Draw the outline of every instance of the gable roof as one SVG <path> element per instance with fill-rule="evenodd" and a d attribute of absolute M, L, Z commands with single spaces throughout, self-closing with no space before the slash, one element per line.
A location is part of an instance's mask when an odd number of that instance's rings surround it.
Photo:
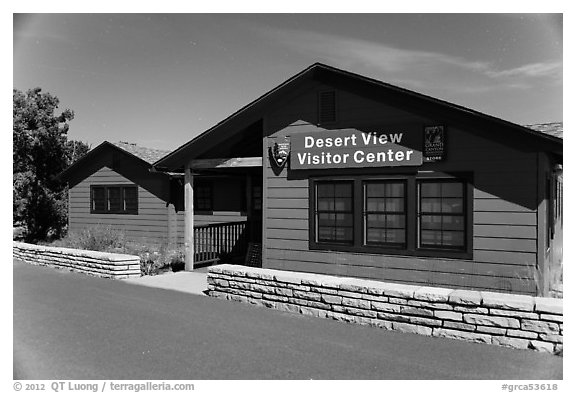
<path fill-rule="evenodd" d="M 262 117 L 262 113 L 276 104 L 285 96 L 313 80 L 345 89 L 355 89 L 378 100 L 392 103 L 405 109 L 422 112 L 425 106 L 429 115 L 439 115 L 443 118 L 455 123 L 467 123 L 479 133 L 491 133 L 492 137 L 507 138 L 522 135 L 537 142 L 540 147 L 562 153 L 562 139 L 552 134 L 513 123 L 455 104 L 402 88 L 380 81 L 320 63 L 315 63 L 250 103 L 156 162 L 153 166 L 159 170 L 179 170 L 187 160 L 196 158 L 208 150 L 218 145 L 224 138 L 228 138 Z M 499 133 L 504 127 L 507 135 Z"/>
<path fill-rule="evenodd" d="M 552 123 L 543 123 L 527 125 L 525 127 L 529 128 L 536 131 L 558 138 L 563 139 L 563 122 L 554 122 Z"/>
<path fill-rule="evenodd" d="M 135 162 L 146 168 L 152 168 L 152 164 L 166 155 L 170 152 L 167 151 L 139 146 L 133 143 L 123 142 L 112 142 L 104 141 L 99 145 L 92 149 L 79 159 L 72 164 L 58 175 L 57 178 L 62 180 L 67 181 L 88 166 L 100 155 L 104 154 L 108 151 L 115 151 L 133 158 Z"/>

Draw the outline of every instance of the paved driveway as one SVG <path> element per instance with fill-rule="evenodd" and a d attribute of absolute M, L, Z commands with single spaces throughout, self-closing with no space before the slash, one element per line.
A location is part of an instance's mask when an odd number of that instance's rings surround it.
<path fill-rule="evenodd" d="M 14 262 L 14 379 L 337 379 L 562 379 L 562 358 L 551 355 L 445 339 L 406 334 L 282 312 L 179 292 L 129 284 L 85 275 Z"/>

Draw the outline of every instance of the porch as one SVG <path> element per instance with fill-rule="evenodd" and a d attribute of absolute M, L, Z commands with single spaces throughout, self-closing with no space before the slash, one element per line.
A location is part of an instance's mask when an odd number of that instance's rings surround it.
<path fill-rule="evenodd" d="M 194 250 L 193 257 L 193 268 L 222 263 L 227 263 L 243 265 L 254 267 L 261 267 L 261 234 L 262 228 L 261 221 L 250 220 L 250 221 L 209 224 L 194 226 L 193 237 Z"/>

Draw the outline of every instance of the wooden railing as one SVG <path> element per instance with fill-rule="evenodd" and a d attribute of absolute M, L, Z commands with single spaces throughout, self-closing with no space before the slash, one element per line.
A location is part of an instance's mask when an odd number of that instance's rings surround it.
<path fill-rule="evenodd" d="M 230 222 L 226 223 L 211 224 L 194 227 L 194 245 L 195 249 L 194 262 L 207 263 L 225 260 L 230 260 L 245 257 L 247 251 L 248 239 L 247 222 Z"/>

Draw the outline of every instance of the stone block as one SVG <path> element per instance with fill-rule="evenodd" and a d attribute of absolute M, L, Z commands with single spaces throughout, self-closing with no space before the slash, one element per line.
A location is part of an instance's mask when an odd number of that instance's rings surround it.
<path fill-rule="evenodd" d="M 392 322 L 384 320 L 380 320 L 376 319 L 377 320 L 372 319 L 374 320 L 371 320 L 371 326 L 388 330 L 392 330 L 393 326 L 392 327 Z"/>
<path fill-rule="evenodd" d="M 338 290 L 337 293 L 339 296 L 353 298 L 361 299 L 362 298 L 362 294 L 360 293 L 342 290 Z"/>
<path fill-rule="evenodd" d="M 415 324 L 419 324 L 429 326 L 437 327 L 442 326 L 442 321 L 440 320 L 428 318 L 410 316 L 408 319 L 409 322 Z"/>
<path fill-rule="evenodd" d="M 293 296 L 298 298 L 316 301 L 321 301 L 321 294 L 316 292 L 307 292 L 295 290 L 293 292 Z"/>
<path fill-rule="evenodd" d="M 548 334 L 542 333 L 538 335 L 540 339 L 547 342 L 558 343 L 562 344 L 563 342 L 563 336 L 558 334 Z"/>
<path fill-rule="evenodd" d="M 563 323 L 563 315 L 560 315 L 543 313 L 541 314 L 540 315 L 540 319 L 543 320 L 557 322 Z"/>
<path fill-rule="evenodd" d="M 454 306 L 453 310 L 458 312 L 469 313 L 484 314 L 488 314 L 488 309 L 483 307 L 479 307 L 461 306 Z"/>
<path fill-rule="evenodd" d="M 293 296 L 293 293 L 291 289 L 285 288 L 275 288 L 275 294 L 282 296 L 290 297 Z"/>
<path fill-rule="evenodd" d="M 462 318 L 462 313 L 450 311 L 437 310 L 435 311 L 434 312 L 434 316 L 437 318 L 444 320 L 458 321 L 462 321 L 463 317 Z"/>
<path fill-rule="evenodd" d="M 371 307 L 373 310 L 385 312 L 392 312 L 399 313 L 403 306 L 402 305 L 380 302 L 372 301 L 371 303 Z"/>
<path fill-rule="evenodd" d="M 563 299 L 555 298 L 551 298 L 535 297 L 535 312 L 554 314 L 561 315 L 563 314 Z"/>
<path fill-rule="evenodd" d="M 476 325 L 469 324 L 460 322 L 447 321 L 443 321 L 443 327 L 453 329 L 468 331 L 475 331 L 476 327 Z"/>
<path fill-rule="evenodd" d="M 455 290 L 449 294 L 449 302 L 460 305 L 475 306 L 480 306 L 482 302 L 482 297 L 480 291 L 459 290 Z"/>
<path fill-rule="evenodd" d="M 275 301 L 265 300 L 261 300 L 262 303 L 265 307 L 275 309 L 277 307 L 277 303 Z"/>
<path fill-rule="evenodd" d="M 251 284 L 243 282 L 231 281 L 229 281 L 229 286 L 233 288 L 247 290 L 251 289 L 250 288 Z"/>
<path fill-rule="evenodd" d="M 378 295 L 366 294 L 362 294 L 361 298 L 365 300 L 375 301 L 382 302 L 387 302 L 388 298 L 389 297 Z"/>
<path fill-rule="evenodd" d="M 453 289 L 432 287 L 421 287 L 414 292 L 414 299 L 432 302 L 447 302 L 449 299 L 449 295 L 454 291 Z"/>
<path fill-rule="evenodd" d="M 290 289 L 302 291 L 306 292 L 310 292 L 311 290 L 310 286 L 304 285 L 293 284 L 289 284 L 285 283 L 284 285 L 285 287 Z M 278 283 L 276 284 L 280 284 L 282 283 Z"/>
<path fill-rule="evenodd" d="M 533 319 L 538 320 L 540 316 L 536 313 L 532 312 L 528 312 L 509 310 L 505 310 L 494 308 L 489 310 L 489 314 L 491 315 L 504 316 L 508 316 L 518 318 L 529 319 Z"/>
<path fill-rule="evenodd" d="M 391 303 L 396 304 L 405 305 L 409 302 L 407 301 L 409 300 L 401 298 L 389 297 L 388 302 Z"/>
<path fill-rule="evenodd" d="M 323 302 L 330 304 L 342 304 L 342 297 L 340 296 L 330 295 L 326 294 L 322 294 L 321 297 Z"/>
<path fill-rule="evenodd" d="M 360 308 L 368 310 L 370 310 L 370 302 L 371 301 L 354 298 L 349 298 L 343 297 L 342 300 L 342 305 L 351 307 Z"/>
<path fill-rule="evenodd" d="M 367 286 L 365 286 L 371 282 L 360 280 L 356 280 L 355 279 L 356 283 L 348 283 L 340 284 L 339 287 L 340 290 L 358 293 L 367 293 Z"/>
<path fill-rule="evenodd" d="M 453 310 L 453 305 L 446 303 L 439 303 L 429 302 L 417 300 L 408 300 L 406 305 L 411 306 L 425 308 L 441 310 Z"/>
<path fill-rule="evenodd" d="M 328 294 L 333 295 L 337 295 L 338 291 L 337 289 L 328 288 L 324 287 L 311 286 L 310 289 L 310 291 L 320 293 Z"/>
<path fill-rule="evenodd" d="M 306 306 L 321 309 L 325 310 L 329 310 L 331 309 L 331 305 L 325 303 L 313 301 L 306 301 L 305 307 Z"/>
<path fill-rule="evenodd" d="M 554 353 L 555 347 L 553 343 L 539 341 L 537 340 L 530 340 L 528 346 L 529 348 L 537 351 L 542 352 Z"/>
<path fill-rule="evenodd" d="M 528 349 L 531 340 L 520 338 L 516 338 L 501 336 L 492 336 L 492 344 L 513 348 L 520 349 Z"/>
<path fill-rule="evenodd" d="M 476 331 L 476 332 L 481 333 L 487 333 L 493 335 L 505 335 L 506 333 L 506 329 L 502 328 L 493 327 L 485 326 L 477 326 Z"/>
<path fill-rule="evenodd" d="M 392 325 L 393 330 L 395 330 L 407 333 L 412 333 L 424 335 L 432 335 L 433 330 L 431 327 L 407 323 L 397 322 L 393 322 Z"/>
<path fill-rule="evenodd" d="M 356 318 L 356 323 L 362 325 L 372 325 L 372 319 L 368 317 L 364 317 L 360 316 Z"/>
<path fill-rule="evenodd" d="M 530 296 L 513 294 L 490 292 L 481 292 L 482 300 L 482 305 L 489 308 L 497 308 L 511 310 L 526 311 L 530 312 L 534 310 L 534 297 Z"/>
<path fill-rule="evenodd" d="M 491 336 L 487 334 L 483 334 L 464 331 L 456 330 L 441 328 L 434 328 L 433 336 L 465 340 L 468 341 L 482 343 L 491 343 Z"/>
<path fill-rule="evenodd" d="M 278 302 L 288 302 L 289 298 L 284 296 L 280 296 L 271 294 L 264 293 L 263 295 L 263 299 Z"/>
<path fill-rule="evenodd" d="M 377 312 L 377 318 L 380 319 L 388 320 L 393 321 L 408 322 L 410 321 L 410 317 L 406 315 L 394 314 L 393 313 Z"/>
<path fill-rule="evenodd" d="M 377 318 L 377 312 L 375 311 L 364 309 L 355 308 L 349 307 L 345 307 L 345 312 L 349 313 L 353 315 L 358 316 L 370 318 Z"/>
<path fill-rule="evenodd" d="M 422 308 L 410 307 L 403 307 L 400 312 L 402 314 L 412 315 L 421 316 L 432 317 L 434 316 L 434 312 L 430 310 Z"/>
<path fill-rule="evenodd" d="M 264 306 L 263 301 L 262 299 L 248 298 L 248 303 L 253 305 L 260 306 Z"/>
<path fill-rule="evenodd" d="M 477 325 L 490 326 L 509 328 L 520 328 L 520 323 L 518 319 L 508 317 L 490 316 L 486 315 L 470 314 L 464 314 L 463 318 L 464 322 Z"/>
<path fill-rule="evenodd" d="M 221 279 L 217 279 L 213 281 L 216 286 L 223 287 L 229 287 L 229 282 L 227 280 Z"/>
<path fill-rule="evenodd" d="M 555 334 L 559 332 L 559 325 L 554 322 L 540 321 L 526 320 L 522 320 L 522 330 L 533 331 L 533 332 L 549 334 Z"/>
<path fill-rule="evenodd" d="M 297 305 L 286 303 L 279 303 L 276 308 L 280 311 L 295 313 L 299 313 L 302 307 Z"/>
<path fill-rule="evenodd" d="M 391 296 L 399 298 L 408 298 L 412 299 L 416 290 L 420 288 L 419 286 L 408 285 L 393 283 L 372 281 L 367 289 L 367 294 L 373 294 L 380 295 Z"/>
<path fill-rule="evenodd" d="M 317 317 L 326 318 L 328 313 L 327 311 L 309 307 L 301 307 L 299 312 L 303 315 Z"/>
<path fill-rule="evenodd" d="M 538 337 L 538 333 L 534 332 L 512 329 L 507 329 L 506 335 L 508 336 L 522 338 L 531 339 L 535 339 Z"/>
<path fill-rule="evenodd" d="M 300 273 L 285 271 L 284 271 L 279 274 L 275 274 L 274 277 L 275 281 L 280 282 L 294 284 L 301 285 L 302 283 L 302 274 Z"/>
<path fill-rule="evenodd" d="M 347 322 L 351 323 L 355 322 L 355 317 L 346 313 L 332 312 L 331 314 L 331 318 L 338 321 Z"/>

